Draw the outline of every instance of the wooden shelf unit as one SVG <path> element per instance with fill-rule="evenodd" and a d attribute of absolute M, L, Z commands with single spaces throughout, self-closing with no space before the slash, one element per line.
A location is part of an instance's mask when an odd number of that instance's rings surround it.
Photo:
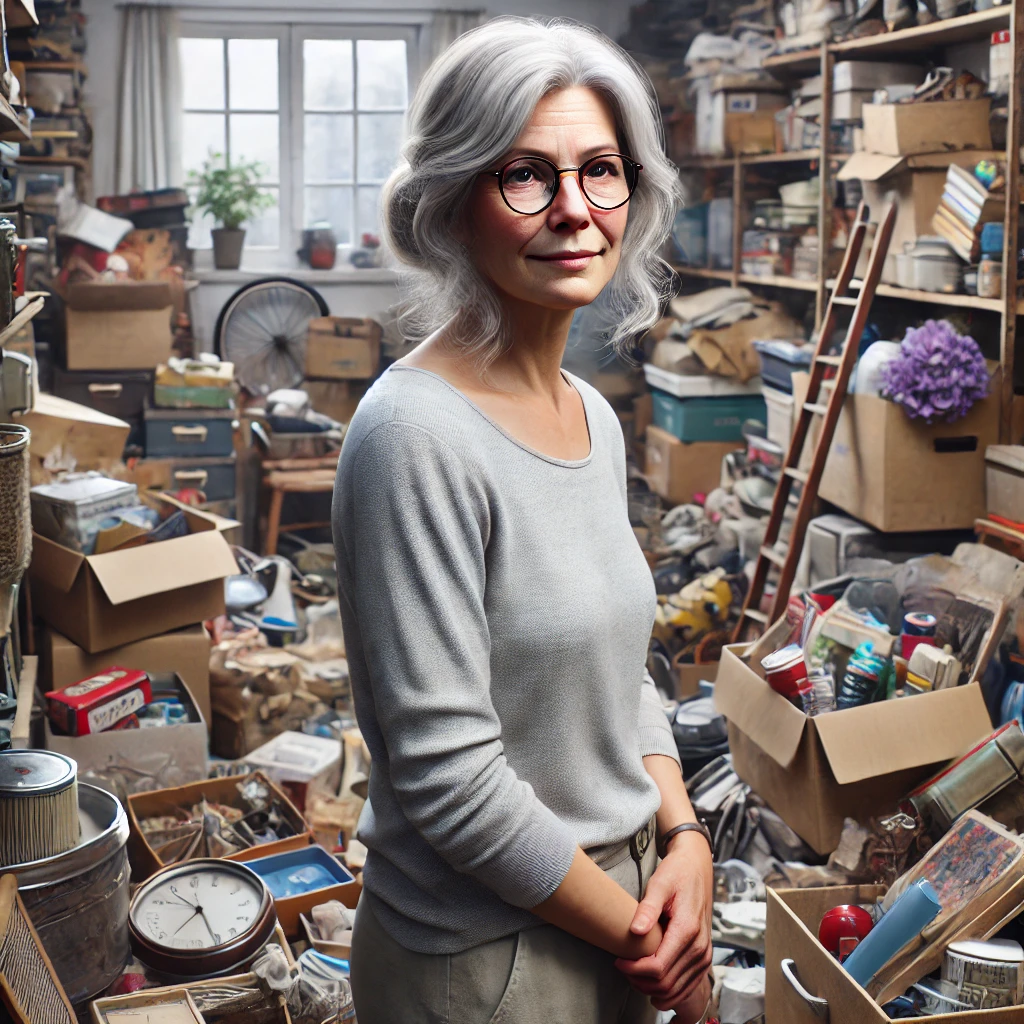
<path fill-rule="evenodd" d="M 988 39 L 992 32 L 1009 28 L 1013 52 L 1006 148 L 1008 197 L 1020 194 L 1021 109 L 1024 102 L 1024 0 L 1013 0 L 990 9 L 903 30 L 839 42 L 766 58 L 763 67 L 782 79 L 822 75 L 822 125 L 830 125 L 833 100 L 833 67 L 837 60 L 893 60 L 957 44 Z M 830 176 L 847 155 L 829 152 L 830 132 L 822 131 L 822 148 L 800 152 L 692 160 L 681 166 L 681 170 L 732 169 L 733 181 L 733 271 L 715 271 L 681 267 L 675 268 L 681 275 L 727 281 L 732 284 L 784 288 L 816 293 L 816 325 L 821 325 L 832 282 L 825 279 L 829 249 L 820 245 L 818 281 L 810 282 L 787 277 L 765 277 L 741 274 L 745 169 L 752 166 L 816 161 L 822 187 L 818 215 L 818 226 L 831 222 Z M 1010 442 L 1018 316 L 1024 316 L 1024 299 L 1017 294 L 1024 284 L 1017 281 L 1018 203 L 1007 203 L 1004 225 L 1002 298 L 989 299 L 963 294 L 933 293 L 880 284 L 875 297 L 986 311 L 1001 317 L 1000 362 L 1002 366 L 1000 442 Z"/>

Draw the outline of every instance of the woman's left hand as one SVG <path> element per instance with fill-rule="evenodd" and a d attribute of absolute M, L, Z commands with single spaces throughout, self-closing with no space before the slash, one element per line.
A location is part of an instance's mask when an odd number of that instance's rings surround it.
<path fill-rule="evenodd" d="M 655 1008 L 667 1011 L 692 993 L 709 971 L 712 957 L 711 925 L 714 877 L 711 853 L 704 837 L 696 832 L 683 832 L 672 840 L 667 857 L 661 861 L 649 882 L 644 898 L 639 904 L 630 929 L 636 936 L 645 935 L 661 919 L 667 920 L 664 937 L 655 954 L 636 961 L 618 959 L 615 964 L 637 990 L 650 997 Z"/>

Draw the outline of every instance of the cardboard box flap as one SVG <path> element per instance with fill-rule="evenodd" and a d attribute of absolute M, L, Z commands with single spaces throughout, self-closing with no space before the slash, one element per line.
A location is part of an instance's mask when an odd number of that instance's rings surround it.
<path fill-rule="evenodd" d="M 175 539 L 89 557 L 88 562 L 107 598 L 115 605 L 164 592 L 211 581 L 237 573 L 237 563 L 222 535 L 214 529 Z"/>
<path fill-rule="evenodd" d="M 167 282 L 127 282 L 107 283 L 82 282 L 71 285 L 68 290 L 67 303 L 69 308 L 84 311 L 136 310 L 163 309 L 173 304 L 170 286 Z"/>
<path fill-rule="evenodd" d="M 736 649 L 727 647 L 723 652 L 714 692 L 714 702 L 716 709 L 732 722 L 782 767 L 787 767 L 795 758 L 808 718 L 788 701 L 778 694 L 737 656 Z"/>
<path fill-rule="evenodd" d="M 47 393 L 41 393 L 36 396 L 31 413 L 93 425 L 130 429 L 130 424 L 118 418 L 87 406 Z"/>
<path fill-rule="evenodd" d="M 41 579 L 65 593 L 70 591 L 85 562 L 85 555 L 56 543 L 33 532 L 32 554 L 30 571 L 31 575 Z"/>
<path fill-rule="evenodd" d="M 835 778 L 839 784 L 847 784 L 904 770 L 954 759 L 991 733 L 991 725 L 979 684 L 971 684 L 925 695 L 906 697 L 822 715 L 812 719 Z"/>
<path fill-rule="evenodd" d="M 857 152 L 848 158 L 836 175 L 836 179 L 841 181 L 854 180 L 877 181 L 901 169 L 907 163 L 907 158 L 903 156 L 893 156 L 864 152 Z"/>

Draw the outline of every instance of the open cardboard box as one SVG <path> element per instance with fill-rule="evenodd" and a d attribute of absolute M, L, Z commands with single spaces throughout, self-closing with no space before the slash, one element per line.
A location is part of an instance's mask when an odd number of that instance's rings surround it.
<path fill-rule="evenodd" d="M 989 396 L 976 404 L 965 417 L 953 423 L 930 423 L 910 418 L 898 404 L 873 395 L 850 394 L 845 399 L 819 487 L 820 497 L 883 532 L 961 529 L 971 529 L 976 519 L 985 517 L 985 450 L 998 441 L 1000 370 L 993 371 Z"/>
<path fill-rule="evenodd" d="M 139 823 L 146 818 L 172 814 L 193 808 L 204 797 L 210 802 L 231 806 L 242 806 L 237 786 L 244 776 L 231 776 L 193 782 L 185 785 L 141 794 L 129 794 L 125 808 L 130 828 L 128 848 L 133 877 L 141 882 L 164 866 L 164 862 L 149 844 Z M 302 815 L 282 790 L 258 771 L 257 776 L 268 786 L 296 831 L 294 836 L 259 845 L 224 858 L 229 860 L 244 861 L 307 847 L 312 841 L 312 835 Z"/>
<path fill-rule="evenodd" d="M 155 505 L 168 504 L 185 512 L 189 535 L 99 555 L 87 556 L 33 533 L 33 549 L 30 573 L 34 610 L 47 622 L 91 654 L 216 617 L 224 612 L 224 578 L 237 572 L 237 563 L 219 527 L 229 522 L 184 505 L 167 496 L 140 495 L 139 500 Z"/>
<path fill-rule="evenodd" d="M 77 763 L 80 776 L 90 770 L 101 771 L 111 766 L 125 767 L 141 779 L 154 778 L 156 787 L 163 787 L 176 782 L 188 782 L 206 779 L 208 772 L 208 734 L 206 722 L 188 686 L 177 672 L 164 676 L 154 675 L 152 680 L 154 691 L 173 690 L 188 712 L 189 721 L 179 724 L 170 724 L 156 728 L 113 730 L 81 736 L 73 736 L 54 732 L 48 717 L 44 715 L 45 749 L 68 756 Z M 89 779 L 93 783 L 118 794 L 101 779 Z"/>
<path fill-rule="evenodd" d="M 985 97 L 980 99 L 921 102 L 906 104 L 865 104 L 862 112 L 864 125 L 864 148 L 870 152 L 896 156 L 929 153 L 939 150 L 991 149 L 990 120 L 991 98 Z"/>
<path fill-rule="evenodd" d="M 898 202 L 893 232 L 881 277 L 882 283 L 897 284 L 896 255 L 903 252 L 907 243 L 914 244 L 919 236 L 934 234 L 932 219 L 944 191 L 949 165 L 955 164 L 966 169 L 973 168 L 981 159 L 997 159 L 1005 154 L 989 150 L 961 152 L 928 153 L 912 156 L 888 155 L 870 152 L 854 153 L 839 170 L 836 177 L 839 181 L 858 180 L 862 183 L 864 199 L 869 208 L 872 225 L 879 223 L 886 205 L 885 200 L 888 193 L 895 192 Z M 865 273 L 870 246 L 866 239 L 856 273 L 859 278 Z"/>
<path fill-rule="evenodd" d="M 210 639 L 202 625 L 195 625 L 93 654 L 91 654 L 53 629 L 43 629 L 40 645 L 42 686 L 44 690 L 61 689 L 97 673 L 112 665 L 138 669 L 151 673 L 177 672 L 187 686 L 209 729 L 211 715 L 209 676 Z"/>
<path fill-rule="evenodd" d="M 735 770 L 818 854 L 828 854 L 836 848 L 847 816 L 863 821 L 889 809 L 940 765 L 957 757 L 991 734 L 991 723 L 978 683 L 809 717 L 766 684 L 760 659 L 783 645 L 789 627 L 783 618 L 751 646 L 735 645 L 724 649 L 715 688 L 715 706 L 728 720 L 729 743 Z"/>
<path fill-rule="evenodd" d="M 698 695 L 701 681 L 715 682 L 721 663 L 717 661 L 699 664 L 681 662 L 678 655 L 672 662 L 676 683 L 676 691 L 674 695 L 678 700 L 687 699 Z"/>
<path fill-rule="evenodd" d="M 874 904 L 886 891 L 885 886 L 861 885 L 797 890 L 768 890 L 765 952 L 766 1024 L 813 1024 L 825 1020 L 832 1024 L 882 1024 L 890 1019 L 864 988 L 857 984 L 817 940 L 817 932 L 822 915 L 834 906 L 845 904 Z M 1017 1006 L 999 1009 L 965 1011 L 961 1013 L 933 1015 L 923 1019 L 940 1024 L 1018 1024 L 1024 1017 L 1024 1008 Z M 999 905 L 1014 917 L 1022 889 L 1018 885 Z M 939 965 L 934 954 L 922 972 L 926 974 Z M 993 934 L 996 928 L 988 926 L 970 935 Z"/>

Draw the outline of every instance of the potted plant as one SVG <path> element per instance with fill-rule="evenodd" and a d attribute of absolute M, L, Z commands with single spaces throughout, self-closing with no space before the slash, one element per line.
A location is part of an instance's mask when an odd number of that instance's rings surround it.
<path fill-rule="evenodd" d="M 190 172 L 189 183 L 199 187 L 194 207 L 201 212 L 212 214 L 219 226 L 212 231 L 215 268 L 220 269 L 239 269 L 246 231 L 242 225 L 263 209 L 273 205 L 273 199 L 259 188 L 265 167 L 257 162 L 238 161 L 229 164 L 221 153 L 211 153 L 205 162 L 201 172 Z"/>

